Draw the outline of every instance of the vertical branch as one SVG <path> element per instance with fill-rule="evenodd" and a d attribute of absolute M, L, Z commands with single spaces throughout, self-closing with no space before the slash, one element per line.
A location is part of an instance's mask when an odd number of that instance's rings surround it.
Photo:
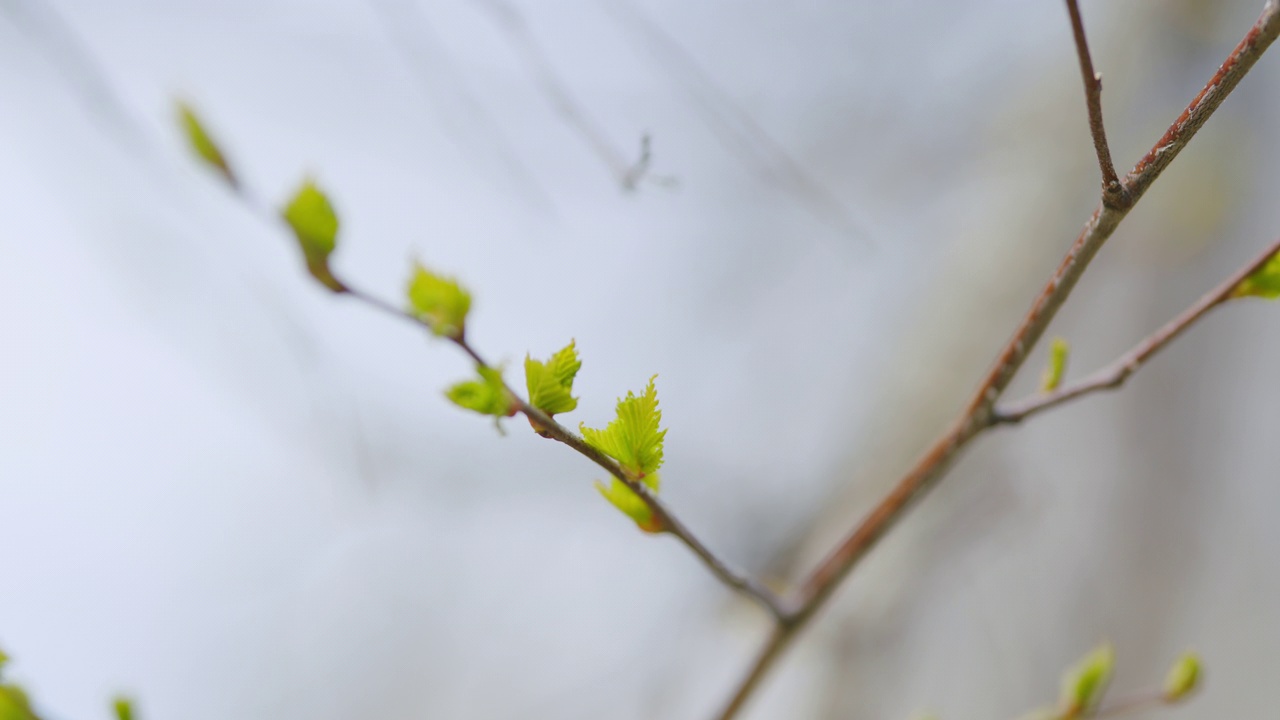
<path fill-rule="evenodd" d="M 1088 113 L 1089 125 L 1102 177 L 1102 193 L 1104 203 L 1111 207 L 1120 207 L 1129 204 L 1128 194 L 1119 179 L 1113 163 L 1104 127 L 1101 104 L 1102 83 L 1100 74 L 1095 71 L 1088 46 L 1084 25 L 1077 0 L 1066 0 L 1082 75 Z"/>

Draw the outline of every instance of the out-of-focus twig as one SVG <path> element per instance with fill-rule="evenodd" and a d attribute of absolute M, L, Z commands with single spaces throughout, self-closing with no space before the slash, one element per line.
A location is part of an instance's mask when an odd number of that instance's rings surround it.
<path fill-rule="evenodd" d="M 498 122 L 469 88 L 459 69 L 450 59 L 438 36 L 433 33 L 412 0 L 370 0 L 371 9 L 380 19 L 385 30 L 420 90 L 425 94 L 446 128 L 457 140 L 465 152 L 499 161 L 512 180 L 531 194 L 533 200 L 545 207 L 552 207 L 550 197 L 522 161 Z"/>
<path fill-rule="evenodd" d="M 682 89 L 721 142 L 742 161 L 767 181 L 779 187 L 817 220 L 845 236 L 861 243 L 868 243 L 868 234 L 862 224 L 853 218 L 844 203 L 818 181 L 747 112 L 716 84 L 707 72 L 684 47 L 661 27 L 627 0 L 605 0 L 601 5 L 615 16 L 620 26 L 638 38 L 642 46 L 667 73 L 672 82 Z"/>
<path fill-rule="evenodd" d="M 648 172 L 652 160 L 648 135 L 643 138 L 640 159 L 634 163 L 627 162 L 626 155 L 609 140 L 603 130 L 574 96 L 565 82 L 555 70 L 547 54 L 530 31 L 524 17 L 515 6 L 505 0 L 476 0 L 489 12 L 514 48 L 519 53 L 543 93 L 562 118 L 583 140 L 600 161 L 606 166 L 621 188 L 627 191 L 635 190 Z"/>

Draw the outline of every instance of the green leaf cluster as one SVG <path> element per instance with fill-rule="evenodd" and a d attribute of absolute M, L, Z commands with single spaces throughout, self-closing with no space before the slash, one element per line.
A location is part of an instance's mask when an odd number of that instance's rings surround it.
<path fill-rule="evenodd" d="M 1241 282 L 1236 288 L 1233 294 L 1237 297 L 1254 296 L 1270 299 L 1280 298 L 1280 252 L 1269 260 L 1265 265 Z"/>
<path fill-rule="evenodd" d="M 459 340 L 464 337 L 466 321 L 471 304 L 471 295 L 452 278 L 438 275 L 419 263 L 415 262 L 406 291 L 409 313 L 430 325 L 434 334 Z"/>
<path fill-rule="evenodd" d="M 446 392 L 448 399 L 460 407 L 482 414 L 498 417 L 509 417 L 515 413 L 516 409 L 514 400 L 508 392 L 502 378 L 502 372 L 498 369 L 482 366 L 477 368 L 479 379 L 464 381 L 451 386 Z"/>
<path fill-rule="evenodd" d="M 663 446 L 666 430 L 660 429 L 661 417 L 653 376 L 642 394 L 638 396 L 631 392 L 618 401 L 615 418 L 603 429 L 591 429 L 581 424 L 580 429 L 587 444 L 616 460 L 628 476 L 640 482 L 655 494 L 660 490 L 660 480 L 656 473 L 663 461 Z M 615 478 L 608 486 L 596 483 L 603 496 L 634 521 L 643 531 L 656 532 L 662 529 L 647 503 L 625 483 Z"/>
<path fill-rule="evenodd" d="M 1070 347 L 1066 340 L 1055 337 L 1051 344 L 1049 362 L 1041 378 L 1041 388 L 1043 392 L 1052 392 L 1058 388 L 1065 374 Z"/>
<path fill-rule="evenodd" d="M 332 273 L 329 266 L 329 257 L 336 248 L 339 219 L 327 195 L 312 179 L 307 178 L 282 210 L 282 216 L 292 230 L 303 253 L 308 271 L 315 279 L 334 292 L 345 292 L 346 288 Z"/>
<path fill-rule="evenodd" d="M 577 408 L 578 399 L 571 395 L 573 382 L 582 364 L 578 356 L 574 341 L 558 352 L 545 362 L 536 360 L 527 355 L 525 361 L 526 382 L 530 404 L 549 415 L 569 412 Z"/>
<path fill-rule="evenodd" d="M 188 143 L 197 156 L 214 169 L 233 187 L 237 186 L 237 181 L 224 155 L 219 146 L 208 132 L 199 117 L 191 106 L 183 102 L 178 102 L 179 122 Z"/>

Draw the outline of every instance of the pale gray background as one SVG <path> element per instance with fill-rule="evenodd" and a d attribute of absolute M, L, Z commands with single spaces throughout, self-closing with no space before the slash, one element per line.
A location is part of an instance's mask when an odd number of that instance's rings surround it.
<path fill-rule="evenodd" d="M 442 400 L 440 389 L 469 372 L 459 352 L 314 287 L 285 235 L 242 207 L 186 154 L 173 124 L 173 97 L 195 102 L 254 191 L 277 202 L 309 171 L 330 190 L 345 222 L 335 266 L 362 286 L 396 299 L 413 255 L 460 276 L 475 293 L 472 338 L 489 355 L 517 365 L 526 351 L 545 355 L 575 337 L 584 359 L 573 422 L 605 423 L 615 398 L 656 372 L 669 434 L 664 494 L 713 547 L 752 572 L 793 578 L 848 527 L 954 412 L 1095 204 L 1097 179 L 1066 14 L 1059 0 L 941 3 L 516 1 L 528 33 L 514 36 L 482 0 L 0 1 L 0 645 L 17 658 L 11 669 L 52 718 L 103 718 L 112 692 L 136 694 L 145 719 L 704 718 L 720 703 L 762 636 L 763 617 L 721 589 L 675 541 L 642 536 L 594 493 L 597 468 L 510 422 L 508 438 Z M 1280 658 L 1280 443 L 1276 443 L 1280 306 L 1250 301 L 1216 315 L 1143 371 L 1121 395 L 1090 399 L 982 441 L 936 494 L 878 551 L 787 658 L 750 716 L 757 718 L 903 718 L 927 708 L 950 720 L 1011 717 L 1055 695 L 1059 670 L 1105 637 L 1118 646 L 1118 691 L 1151 685 L 1184 647 L 1198 647 L 1209 667 L 1206 694 L 1164 718 L 1262 717 L 1274 713 Z M 1076 375 L 1107 361 L 1197 297 L 1278 234 L 1280 57 L 1267 56 L 1120 230 L 1052 331 L 1072 339 Z M 1259 0 L 1086 1 L 1117 164 L 1127 168 L 1163 131 L 1257 16 Z M 643 133 L 654 136 L 654 173 L 680 182 L 627 194 L 551 101 L 529 39 L 617 153 L 635 157 Z M 705 74 L 637 24 L 635 10 L 669 34 Z M 1032 390 L 1042 350 L 1018 387 Z"/>

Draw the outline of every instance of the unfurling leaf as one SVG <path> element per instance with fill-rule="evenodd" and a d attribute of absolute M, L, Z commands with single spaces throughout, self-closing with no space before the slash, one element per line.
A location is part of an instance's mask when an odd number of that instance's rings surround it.
<path fill-rule="evenodd" d="M 1265 265 L 1237 285 L 1233 293 L 1234 297 L 1255 296 L 1270 299 L 1280 298 L 1280 252 L 1271 258 Z"/>
<path fill-rule="evenodd" d="M 556 353 L 545 363 L 526 356 L 525 364 L 526 380 L 530 404 L 550 415 L 569 412 L 577 408 L 578 400 L 571 395 L 574 378 L 581 367 L 574 341 Z"/>
<path fill-rule="evenodd" d="M 1181 700 L 1197 689 L 1200 679 L 1200 659 L 1195 653 L 1186 653 L 1179 658 L 1171 668 L 1166 677 L 1163 689 L 1164 697 L 1168 702 L 1176 702 Z"/>
<path fill-rule="evenodd" d="M 309 273 L 318 281 L 334 292 L 346 292 L 345 286 L 335 278 L 329 267 L 329 257 L 335 249 L 339 227 L 339 219 L 328 197 L 310 178 L 303 182 L 290 201 L 282 210 L 282 215 L 293 231 L 303 253 Z"/>
<path fill-rule="evenodd" d="M 470 294 L 453 279 L 435 274 L 416 261 L 407 288 L 408 309 L 411 314 L 429 324 L 434 334 L 460 340 L 465 334 L 465 325 L 471 302 Z"/>
<path fill-rule="evenodd" d="M 666 431 L 659 428 L 661 417 L 654 382 L 655 376 L 649 382 L 645 391 L 639 397 L 631 392 L 618 401 L 616 418 L 602 430 L 580 426 L 585 442 L 618 461 L 621 466 L 637 478 L 642 478 L 658 470 L 663 460 L 663 443 Z"/>
<path fill-rule="evenodd" d="M 1063 338 L 1056 338 L 1051 342 L 1049 363 L 1042 376 L 1041 383 L 1042 392 L 1052 392 L 1058 388 L 1065 374 L 1069 351 L 1069 345 Z"/>
<path fill-rule="evenodd" d="M 644 499 L 617 478 L 613 478 L 609 485 L 596 481 L 596 486 L 600 493 L 611 503 L 634 521 L 641 530 L 651 533 L 660 532 L 663 528 Z M 644 476 L 640 481 L 656 495 L 660 488 L 660 480 L 657 472 Z"/>
<path fill-rule="evenodd" d="M 514 401 L 505 388 L 500 370 L 488 367 L 478 367 L 479 379 L 461 382 L 453 386 L 446 391 L 447 398 L 459 406 L 481 414 L 499 417 L 508 417 L 514 414 L 516 410 Z"/>
<path fill-rule="evenodd" d="M 212 167 L 233 187 L 237 187 L 237 181 L 225 157 L 217 143 L 207 131 L 192 107 L 184 102 L 177 103 L 180 124 L 189 145 L 204 162 Z"/>
<path fill-rule="evenodd" d="M 132 701 L 125 697 L 117 697 L 113 702 L 113 708 L 115 716 L 118 720 L 134 720 L 135 716 Z"/>
<path fill-rule="evenodd" d="M 1114 669 L 1114 652 L 1111 644 L 1107 643 L 1100 646 L 1087 655 L 1076 665 L 1065 673 L 1062 680 L 1060 703 L 1063 714 L 1070 719 L 1090 714 L 1095 711 L 1107 689 Z"/>

